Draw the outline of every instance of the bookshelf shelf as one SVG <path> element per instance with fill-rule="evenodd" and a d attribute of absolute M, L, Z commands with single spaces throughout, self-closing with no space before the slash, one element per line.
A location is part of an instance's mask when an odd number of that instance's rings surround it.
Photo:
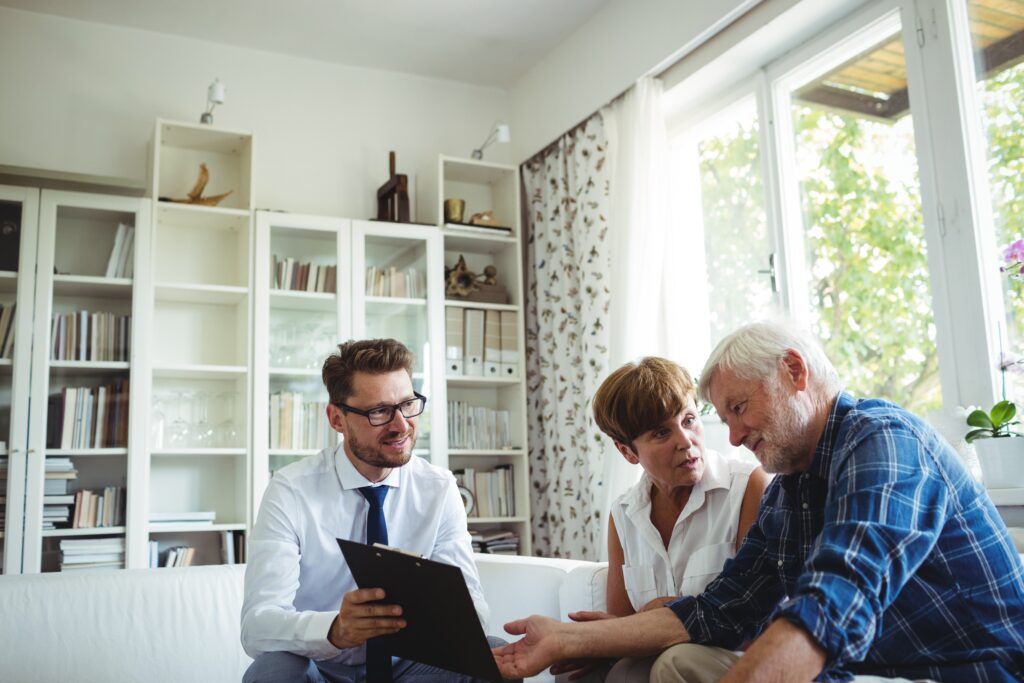
<path fill-rule="evenodd" d="M 449 307 L 464 308 L 487 310 L 505 311 L 518 312 L 520 307 L 512 304 L 499 304 L 478 302 L 468 301 L 460 299 L 451 299 L 445 298 L 445 306 Z"/>
<path fill-rule="evenodd" d="M 516 523 L 525 523 L 529 522 L 529 518 L 522 516 L 516 516 L 512 517 L 469 517 L 468 522 L 470 525 L 481 524 Z"/>
<path fill-rule="evenodd" d="M 9 369 L 13 367 L 13 359 L 0 358 L 0 368 L 7 368 Z"/>
<path fill-rule="evenodd" d="M 71 529 L 72 528 L 60 529 L 51 529 L 43 530 L 41 534 L 44 537 L 80 537 L 112 535 L 124 535 L 126 532 L 126 526 L 118 526 L 114 527 L 102 527 Z"/>
<path fill-rule="evenodd" d="M 155 287 L 156 301 L 176 303 L 234 305 L 244 302 L 248 295 L 248 289 L 243 287 L 219 285 L 159 283 Z"/>
<path fill-rule="evenodd" d="M 160 525 L 148 524 L 148 532 L 150 535 L 170 533 L 180 533 L 234 531 L 246 531 L 248 527 L 245 523 L 203 524 L 197 524 L 182 523 L 180 524 L 162 524 Z"/>
<path fill-rule="evenodd" d="M 449 449 L 449 457 L 521 457 L 526 453 L 521 449 L 517 448 L 515 449 Z"/>
<path fill-rule="evenodd" d="M 228 379 L 238 379 L 244 377 L 247 372 L 246 366 L 224 365 L 173 365 L 154 367 L 153 372 L 154 379 L 196 379 L 205 380 Z"/>
<path fill-rule="evenodd" d="M 471 376 L 448 375 L 446 378 L 447 383 L 450 388 L 469 388 L 492 387 L 512 387 L 520 384 L 521 380 L 520 377 L 505 378 L 505 377 L 498 378 Z"/>
<path fill-rule="evenodd" d="M 274 367 L 267 370 L 271 376 L 283 378 L 317 378 L 321 376 L 321 370 L 313 368 L 288 368 Z"/>
<path fill-rule="evenodd" d="M 98 457 L 124 456 L 128 455 L 128 448 L 91 448 L 89 449 L 46 449 L 46 456 Z"/>
<path fill-rule="evenodd" d="M 270 290 L 270 307 L 292 310 L 319 312 L 331 312 L 337 307 L 337 295 L 333 293 L 307 292 L 288 290 Z"/>
<path fill-rule="evenodd" d="M 53 283 L 54 296 L 77 297 L 100 297 L 108 299 L 119 299 L 130 300 L 132 296 L 132 278 L 110 278 L 90 276 L 55 275 Z"/>
<path fill-rule="evenodd" d="M 320 449 L 269 449 L 268 452 L 270 456 L 299 457 L 306 457 L 318 453 Z"/>
<path fill-rule="evenodd" d="M 211 222 L 224 225 L 241 227 L 248 224 L 250 212 L 244 209 L 227 208 L 216 206 L 208 206 L 169 202 L 161 200 L 158 204 L 157 213 L 161 221 L 172 221 L 176 222 L 195 221 Z M 218 219 L 230 219 L 229 223 Z"/>
<path fill-rule="evenodd" d="M 416 306 L 425 307 L 427 303 L 426 299 L 415 298 L 395 297 L 367 296 L 365 300 L 367 307 L 374 307 L 374 314 L 382 314 L 386 315 L 403 312 L 401 309 L 408 306 Z"/>
<path fill-rule="evenodd" d="M 51 372 L 59 374 L 83 374 L 87 373 L 94 374 L 104 374 L 114 371 L 125 371 L 130 369 L 130 364 L 126 362 L 102 361 L 64 361 L 50 360 L 49 365 Z"/>
<path fill-rule="evenodd" d="M 154 449 L 150 452 L 153 457 L 197 456 L 222 457 L 228 456 L 233 457 L 243 457 L 247 455 L 247 450 L 244 448 L 164 448 L 160 449 Z"/>
<path fill-rule="evenodd" d="M 480 253 L 497 254 L 514 247 L 518 244 L 518 240 L 515 236 L 503 234 L 496 234 L 492 235 L 466 231 L 456 227 L 450 227 L 446 225 L 443 231 L 445 249 L 452 251 L 468 251 Z"/>

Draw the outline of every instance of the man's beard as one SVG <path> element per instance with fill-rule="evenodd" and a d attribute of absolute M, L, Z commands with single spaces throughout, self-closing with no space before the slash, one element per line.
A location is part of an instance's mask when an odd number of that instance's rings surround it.
<path fill-rule="evenodd" d="M 415 429 L 409 433 L 409 442 L 402 453 L 388 454 L 382 452 L 379 448 L 366 445 L 357 440 L 351 432 L 345 436 L 344 441 L 349 452 L 359 460 L 374 467 L 389 468 L 401 467 L 409 462 L 416 440 Z M 401 432 L 387 432 L 381 440 L 389 440 L 400 436 Z"/>
<path fill-rule="evenodd" d="M 805 411 L 795 396 L 787 396 L 780 387 L 770 386 L 769 391 L 775 410 L 771 422 L 759 435 L 765 444 L 757 456 L 767 473 L 789 474 L 795 471 L 797 465 L 801 464 L 806 456 L 806 444 L 804 443 L 811 419 L 810 413 Z"/>

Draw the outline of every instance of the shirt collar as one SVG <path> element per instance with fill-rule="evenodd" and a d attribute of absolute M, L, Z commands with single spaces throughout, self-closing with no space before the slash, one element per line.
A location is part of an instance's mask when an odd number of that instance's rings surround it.
<path fill-rule="evenodd" d="M 833 402 L 822 434 L 816 447 L 815 454 L 808 472 L 823 480 L 827 479 L 831 467 L 836 441 L 840 426 L 847 414 L 855 405 L 855 399 L 849 394 L 841 391 Z"/>
<path fill-rule="evenodd" d="M 376 485 L 358 472 L 345 453 L 343 443 L 339 443 L 335 448 L 334 456 L 336 472 L 343 491 Z M 400 484 L 402 467 L 392 468 L 391 473 L 378 484 L 397 488 Z"/>
<path fill-rule="evenodd" d="M 695 485 L 680 516 L 685 517 L 688 509 L 697 509 L 702 505 L 707 491 L 719 488 L 728 488 L 732 482 L 727 460 L 713 450 L 705 449 L 705 469 L 700 481 Z M 621 504 L 625 506 L 627 515 L 649 508 L 651 503 L 650 494 L 652 483 L 646 472 L 642 471 L 639 485 L 632 488 L 623 499 Z"/>

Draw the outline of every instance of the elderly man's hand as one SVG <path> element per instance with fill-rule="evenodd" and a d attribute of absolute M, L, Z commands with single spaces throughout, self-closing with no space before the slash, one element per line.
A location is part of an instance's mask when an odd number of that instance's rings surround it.
<path fill-rule="evenodd" d="M 503 677 L 507 679 L 517 679 L 536 675 L 548 667 L 564 658 L 562 651 L 562 643 L 558 633 L 560 622 L 541 616 L 535 615 L 528 618 L 511 622 L 505 625 L 505 631 L 512 635 L 523 635 L 523 639 L 492 650 L 493 654 Z"/>

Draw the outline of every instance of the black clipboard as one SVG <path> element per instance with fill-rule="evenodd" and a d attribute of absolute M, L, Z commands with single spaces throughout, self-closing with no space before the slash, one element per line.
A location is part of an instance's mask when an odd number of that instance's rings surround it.
<path fill-rule="evenodd" d="M 385 603 L 401 605 L 407 626 L 397 633 L 379 637 L 388 653 L 395 656 L 498 683 L 503 680 L 488 644 L 460 568 L 456 566 L 422 558 L 403 552 L 336 538 L 357 585 L 361 588 L 383 588 L 386 594 Z"/>

